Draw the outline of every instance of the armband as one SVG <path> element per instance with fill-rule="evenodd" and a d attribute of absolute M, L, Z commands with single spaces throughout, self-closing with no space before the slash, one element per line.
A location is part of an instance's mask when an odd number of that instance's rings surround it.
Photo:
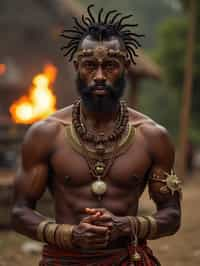
<path fill-rule="evenodd" d="M 138 238 L 141 239 L 152 239 L 156 237 L 157 229 L 157 224 L 156 219 L 152 216 L 137 216 L 136 218 L 138 225 Z"/>
<path fill-rule="evenodd" d="M 73 247 L 72 242 L 72 231 L 74 226 L 73 225 L 65 224 L 56 224 L 55 222 L 47 220 L 45 220 L 40 223 L 37 228 L 37 238 L 39 241 L 46 242 L 46 243 L 56 245 L 61 248 L 67 248 L 65 247 L 71 248 Z"/>
<path fill-rule="evenodd" d="M 166 172 L 161 169 L 156 169 L 153 173 L 149 180 L 150 183 L 156 182 L 163 183 L 163 186 L 161 186 L 160 191 L 161 194 L 165 194 L 169 193 L 173 196 L 175 192 L 178 192 L 181 197 L 182 197 L 181 181 L 180 180 L 176 175 L 174 171 L 172 169 L 170 174 Z"/>
<path fill-rule="evenodd" d="M 132 239 L 137 238 L 142 240 L 147 239 L 153 239 L 156 237 L 157 231 L 157 224 L 156 219 L 152 216 L 140 216 L 132 217 L 128 216 L 129 222 L 130 220 L 131 230 L 131 237 Z"/>

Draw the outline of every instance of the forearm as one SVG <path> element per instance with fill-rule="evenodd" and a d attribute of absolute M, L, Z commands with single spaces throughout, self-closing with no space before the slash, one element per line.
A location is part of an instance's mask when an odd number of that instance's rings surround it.
<path fill-rule="evenodd" d="M 133 221 L 135 229 L 135 233 L 139 239 L 148 239 L 146 240 L 156 239 L 174 234 L 177 232 L 180 226 L 181 215 L 180 214 L 180 209 L 177 209 L 169 207 L 168 208 L 164 208 L 159 210 L 154 214 L 153 215 L 141 216 L 130 216 L 124 217 L 118 225 L 122 236 L 130 237 L 132 233 L 133 234 L 130 223 L 130 217 Z"/>
<path fill-rule="evenodd" d="M 55 245 L 61 248 L 72 247 L 72 232 L 73 226 L 66 224 L 56 224 L 53 220 L 43 216 L 39 213 L 27 207 L 15 207 L 12 212 L 12 220 L 13 228 L 18 232 L 38 241 L 44 242 Z"/>
<path fill-rule="evenodd" d="M 17 232 L 24 235 L 29 237 L 35 240 L 38 240 L 37 235 L 37 228 L 39 224 L 43 221 L 48 219 L 48 218 L 44 216 L 30 208 L 26 206 L 15 206 L 12 211 L 12 217 L 11 215 L 12 225 L 13 229 Z"/>
<path fill-rule="evenodd" d="M 179 230 L 181 222 L 181 212 L 179 208 L 175 208 L 169 207 L 167 208 L 160 209 L 152 216 L 156 219 L 157 229 L 156 235 L 152 238 L 154 239 L 159 238 L 166 236 L 172 235 L 176 233 Z"/>

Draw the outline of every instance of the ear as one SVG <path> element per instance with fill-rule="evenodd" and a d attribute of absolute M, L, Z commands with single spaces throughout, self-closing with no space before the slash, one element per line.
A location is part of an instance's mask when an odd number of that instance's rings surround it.
<path fill-rule="evenodd" d="M 125 68 L 126 72 L 128 72 L 130 68 L 131 64 L 131 63 L 130 59 L 126 59 L 125 64 Z"/>
<path fill-rule="evenodd" d="M 73 63 L 75 70 L 78 71 L 78 69 L 79 65 L 77 60 L 74 60 Z"/>

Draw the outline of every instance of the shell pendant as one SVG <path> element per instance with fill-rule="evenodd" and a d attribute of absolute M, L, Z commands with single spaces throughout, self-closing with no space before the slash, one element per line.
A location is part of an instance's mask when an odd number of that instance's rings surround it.
<path fill-rule="evenodd" d="M 101 196 L 105 194 L 107 190 L 107 184 L 105 182 L 100 179 L 97 179 L 99 180 L 93 182 L 91 185 L 91 189 L 94 194 L 100 198 L 101 198 Z"/>

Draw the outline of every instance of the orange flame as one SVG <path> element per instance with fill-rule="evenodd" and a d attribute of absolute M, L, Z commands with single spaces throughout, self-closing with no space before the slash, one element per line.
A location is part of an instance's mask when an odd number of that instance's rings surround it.
<path fill-rule="evenodd" d="M 37 75 L 33 78 L 32 85 L 29 91 L 28 96 L 23 96 L 13 103 L 9 109 L 13 120 L 16 123 L 26 124 L 30 124 L 41 119 L 45 118 L 51 114 L 56 111 L 56 97 L 53 93 L 51 89 L 49 88 L 56 79 L 57 71 L 56 67 L 50 64 L 49 64 L 44 67 L 44 72 Z"/>
<path fill-rule="evenodd" d="M 1 75 L 5 74 L 6 70 L 6 65 L 4 64 L 0 64 L 0 75 Z"/>

